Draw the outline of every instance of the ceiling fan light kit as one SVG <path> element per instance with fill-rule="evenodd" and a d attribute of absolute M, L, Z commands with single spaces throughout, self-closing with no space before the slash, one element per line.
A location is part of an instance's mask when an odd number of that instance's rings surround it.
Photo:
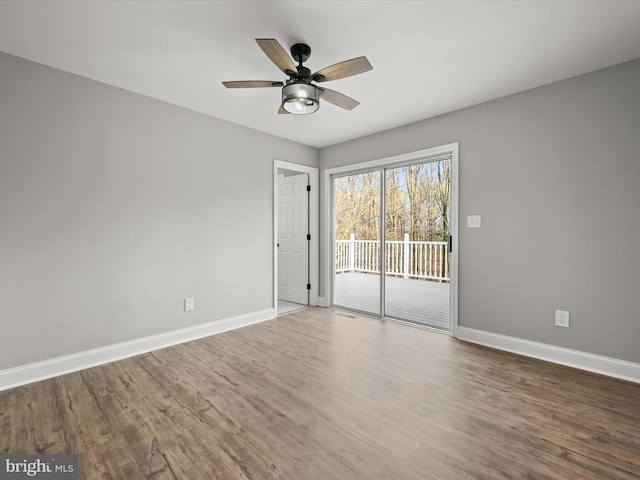
<path fill-rule="evenodd" d="M 285 110 L 290 113 L 303 115 L 313 113 L 319 109 L 319 105 L 320 89 L 310 83 L 298 82 L 286 84 L 282 89 L 282 105 Z"/>
<path fill-rule="evenodd" d="M 347 110 L 351 110 L 360 104 L 357 101 L 345 95 L 335 91 L 319 87 L 311 82 L 322 82 L 340 79 L 355 75 L 371 70 L 372 66 L 365 57 L 359 57 L 327 67 L 313 74 L 303 63 L 310 57 L 311 49 L 307 44 L 296 44 L 291 47 L 291 58 L 275 39 L 255 39 L 259 46 L 274 64 L 290 78 L 285 83 L 278 81 L 232 81 L 222 82 L 226 88 L 249 88 L 282 87 L 282 102 L 278 111 L 279 114 L 292 114 L 303 115 L 316 112 L 319 108 L 320 96 L 330 103 Z M 293 63 L 292 58 L 298 62 L 298 67 Z"/>

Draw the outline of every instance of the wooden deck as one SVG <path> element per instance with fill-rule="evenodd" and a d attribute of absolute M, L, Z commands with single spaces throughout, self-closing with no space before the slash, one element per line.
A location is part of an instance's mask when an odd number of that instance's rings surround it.
<path fill-rule="evenodd" d="M 434 282 L 386 276 L 386 299 L 385 312 L 386 316 L 434 327 L 450 331 L 449 296 L 450 284 Z M 335 276 L 334 295 L 334 305 L 369 313 L 379 314 L 380 294 L 379 275 L 358 273 L 342 273 Z"/>

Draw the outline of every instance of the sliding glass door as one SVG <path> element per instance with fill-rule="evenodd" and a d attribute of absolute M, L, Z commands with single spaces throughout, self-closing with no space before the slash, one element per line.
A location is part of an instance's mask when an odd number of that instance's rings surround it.
<path fill-rule="evenodd" d="M 449 295 L 449 257 L 448 252 L 450 188 L 450 159 L 435 161 L 385 169 L 385 264 L 384 312 L 386 316 L 449 330 Z"/>
<path fill-rule="evenodd" d="M 335 251 L 336 261 L 334 281 L 334 304 L 376 315 L 381 315 L 380 235 L 381 205 L 381 171 L 373 171 L 334 178 L 335 238 Z"/>
<path fill-rule="evenodd" d="M 451 194 L 451 157 L 445 157 L 422 162 L 382 168 L 333 178 L 335 222 L 334 226 L 335 238 L 334 305 L 381 316 L 415 323 L 447 331 L 451 331 L 450 292 L 450 257 L 449 253 Z"/>

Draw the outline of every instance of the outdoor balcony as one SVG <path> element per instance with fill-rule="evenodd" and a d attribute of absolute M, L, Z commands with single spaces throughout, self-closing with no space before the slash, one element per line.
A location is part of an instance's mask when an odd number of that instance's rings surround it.
<path fill-rule="evenodd" d="M 409 241 L 407 234 L 403 241 L 385 241 L 385 315 L 391 317 L 449 331 L 450 327 L 449 284 L 449 259 L 447 242 L 431 242 Z M 348 240 L 337 240 L 335 248 L 336 258 L 333 304 L 378 315 L 380 311 L 380 242 L 372 240 L 356 240 L 353 236 Z"/>

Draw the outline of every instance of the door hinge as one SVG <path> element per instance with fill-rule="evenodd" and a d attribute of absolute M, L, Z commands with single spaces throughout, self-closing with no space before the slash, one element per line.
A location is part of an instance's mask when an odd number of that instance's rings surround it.
<path fill-rule="evenodd" d="M 307 234 L 307 240 L 311 240 L 311 235 L 309 234 Z"/>
<path fill-rule="evenodd" d="M 452 253 L 452 235 L 449 236 L 448 245 L 448 249 L 449 253 Z"/>
<path fill-rule="evenodd" d="M 311 285 L 309 282 L 307 285 L 307 290 L 310 290 L 311 289 Z"/>
<path fill-rule="evenodd" d="M 311 191 L 311 187 L 312 186 L 308 185 L 307 184 L 306 189 L 309 193 Z"/>

